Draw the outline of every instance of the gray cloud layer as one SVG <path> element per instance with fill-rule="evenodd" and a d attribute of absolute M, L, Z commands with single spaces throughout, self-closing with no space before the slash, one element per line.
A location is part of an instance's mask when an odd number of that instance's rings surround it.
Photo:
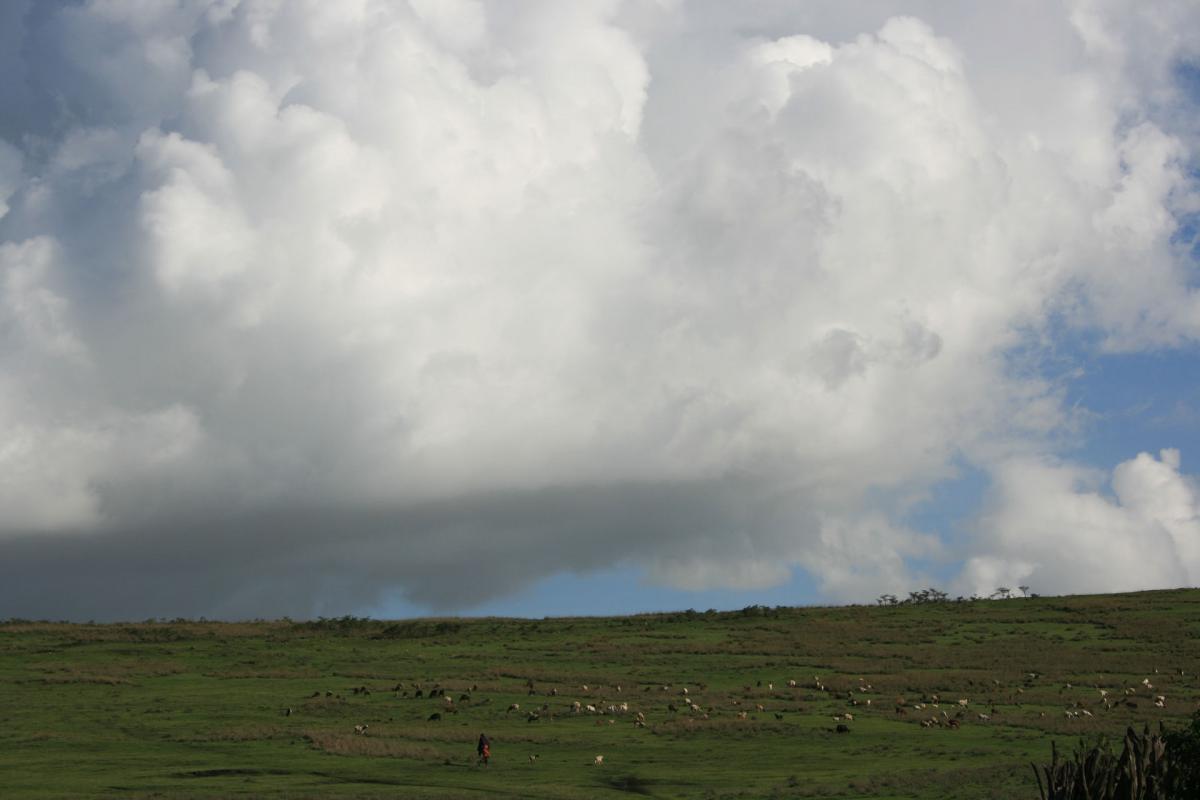
<path fill-rule="evenodd" d="M 804 567 L 831 597 L 858 597 L 911 586 L 913 559 L 966 558 L 964 588 L 1036 574 L 1044 591 L 1081 585 L 1061 576 L 1078 543 L 1049 524 L 1035 549 L 1012 532 L 1038 526 L 1092 491 L 1053 453 L 1078 435 L 1080 419 L 1055 383 L 1013 357 L 1083 334 L 1118 352 L 1194 345 L 1200 324 L 1194 261 L 1175 238 L 1182 216 L 1195 212 L 1196 105 L 1173 80 L 1180 63 L 1200 57 L 1193 4 L 1090 2 L 948 9 L 943 4 L 511 2 L 92 2 L 79 4 L 7 3 L 0 16 L 0 313 L 0 613 L 76 616 L 307 614 L 366 606 L 392 588 L 436 609 L 464 608 L 558 571 L 640 564 L 653 579 L 688 588 L 771 586 Z M 1143 457 L 1171 473 L 1145 491 L 1169 492 L 1175 523 L 1131 511 L 1126 494 L 1094 504 L 1093 528 L 1170 543 L 1187 570 L 1146 564 L 1131 586 L 1196 580 L 1196 490 L 1177 459 Z M 950 543 L 903 525 L 904 511 L 966 462 L 996 477 L 997 492 L 973 539 Z M 1118 467 L 1113 486 L 1150 468 L 1138 459 Z"/>

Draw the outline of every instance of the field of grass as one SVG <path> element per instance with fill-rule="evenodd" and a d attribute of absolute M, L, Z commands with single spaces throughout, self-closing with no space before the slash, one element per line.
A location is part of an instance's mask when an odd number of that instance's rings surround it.
<path fill-rule="evenodd" d="M 1161 721 L 1179 728 L 1200 705 L 1200 589 L 1119 595 L 872 607 L 748 609 L 741 612 L 656 614 L 617 618 L 479 619 L 226 623 L 180 621 L 98 625 L 11 622 L 0 625 L 0 794 L 5 798 L 110 797 L 244 797 L 807 798 L 1033 798 L 1038 795 L 1029 763 L 1048 761 L 1051 739 L 1069 750 L 1081 738 Z M 491 766 L 476 766 L 475 743 L 481 731 L 493 740 Z M 588 713 L 589 703 L 601 711 L 625 703 L 626 713 Z M 446 698 L 426 696 L 437 686 Z"/>

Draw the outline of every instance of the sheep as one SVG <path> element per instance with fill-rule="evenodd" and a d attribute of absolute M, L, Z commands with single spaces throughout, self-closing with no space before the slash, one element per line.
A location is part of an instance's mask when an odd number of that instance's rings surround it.
<path fill-rule="evenodd" d="M 796 680 L 792 679 L 789 679 L 787 683 L 788 687 L 791 688 L 797 688 L 797 684 Z"/>
<path fill-rule="evenodd" d="M 850 728 L 844 724 L 838 724 L 836 727 L 836 732 L 840 734 L 841 733 L 846 733 L 850 732 Z"/>
<path fill-rule="evenodd" d="M 775 711 L 774 716 L 776 720 L 782 720 L 784 719 L 784 715 L 780 712 L 776 712 Z"/>
<path fill-rule="evenodd" d="M 983 713 L 979 713 L 978 718 L 982 721 L 988 721 L 991 719 L 990 715 Z"/>
<path fill-rule="evenodd" d="M 365 735 L 369 725 L 365 724 L 356 724 L 354 728 L 355 733 L 361 735 Z"/>
<path fill-rule="evenodd" d="M 737 713 L 737 719 L 744 720 L 748 718 L 748 715 L 746 711 L 742 711 Z"/>
<path fill-rule="evenodd" d="M 598 713 L 597 707 L 593 704 L 589 704 L 585 707 L 588 713 L 594 714 Z"/>
<path fill-rule="evenodd" d="M 535 754 L 529 754 L 528 759 L 531 765 L 532 764 L 536 762 L 536 761 L 539 757 L 539 755 Z"/>
<path fill-rule="evenodd" d="M 593 766 L 602 766 L 604 762 L 604 755 L 595 755 L 593 762 Z"/>
<path fill-rule="evenodd" d="M 427 722 L 438 721 L 442 720 L 442 715 L 438 712 L 434 712 L 427 718 Z"/>
<path fill-rule="evenodd" d="M 520 711 L 520 703 L 512 703 L 507 709 L 506 713 L 510 713 L 514 711 Z"/>
<path fill-rule="evenodd" d="M 574 701 L 571 705 L 570 709 L 572 713 L 578 713 L 581 711 L 582 707 L 581 703 L 578 701 Z"/>
<path fill-rule="evenodd" d="M 965 708 L 969 705 L 969 700 L 967 699 L 960 699 L 957 701 L 958 705 Z"/>
<path fill-rule="evenodd" d="M 283 709 L 283 715 L 285 716 L 289 716 L 293 713 L 293 709 L 289 707 L 290 708 L 287 708 Z"/>

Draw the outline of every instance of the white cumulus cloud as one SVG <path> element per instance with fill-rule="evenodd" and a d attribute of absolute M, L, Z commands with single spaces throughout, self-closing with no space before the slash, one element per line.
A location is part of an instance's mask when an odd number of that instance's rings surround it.
<path fill-rule="evenodd" d="M 1145 452 L 1116 466 L 1110 477 L 1069 465 L 1016 460 L 998 467 L 993 509 L 981 518 L 982 553 L 969 559 L 962 575 L 963 589 L 985 595 L 1000 586 L 1048 586 L 1059 592 L 1105 592 L 1194 585 L 1200 581 L 1200 492 L 1194 479 L 1180 472 L 1180 452 L 1166 449 L 1157 458 Z M 1112 492 L 1104 491 L 1107 479 Z"/>

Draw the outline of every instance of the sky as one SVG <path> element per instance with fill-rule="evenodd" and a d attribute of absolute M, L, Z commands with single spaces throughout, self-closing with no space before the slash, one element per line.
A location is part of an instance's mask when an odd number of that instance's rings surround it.
<path fill-rule="evenodd" d="M 1021 585 L 1041 595 L 1200 586 L 1200 7 L 1188 0 L 1017 0 L 1011 3 L 923 1 L 525 0 L 10 0 L 0 5 L 0 617 L 87 620 L 480 614 L 539 616 L 871 601 L 933 585 L 963 597 Z"/>

